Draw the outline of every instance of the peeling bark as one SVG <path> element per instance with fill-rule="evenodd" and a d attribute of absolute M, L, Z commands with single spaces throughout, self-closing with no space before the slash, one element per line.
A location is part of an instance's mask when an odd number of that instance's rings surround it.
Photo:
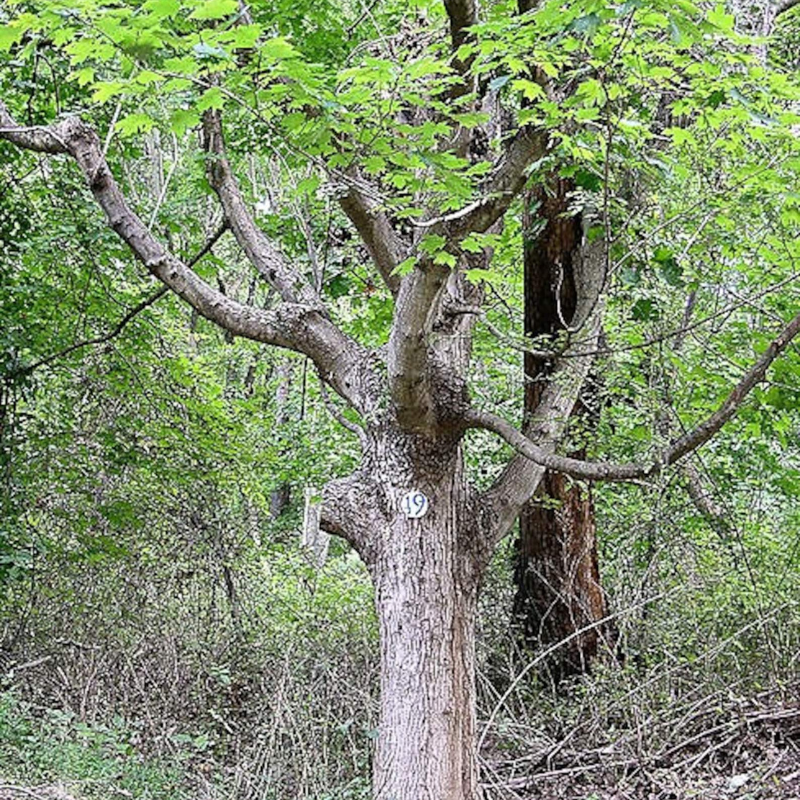
<path fill-rule="evenodd" d="M 590 492 L 557 473 L 547 470 L 534 499 L 521 511 L 515 557 L 514 583 L 516 588 L 513 607 L 514 619 L 526 644 L 545 647 L 569 639 L 570 644 L 557 650 L 546 665 L 555 680 L 587 671 L 596 656 L 603 632 L 597 624 L 608 612 L 600 583 L 594 511 Z M 567 181 L 556 179 L 527 194 L 523 219 L 524 241 L 525 333 L 535 340 L 545 336 L 550 342 L 574 323 L 577 307 L 576 270 L 583 243 L 581 216 L 569 213 L 569 196 L 574 187 Z M 538 408 L 552 365 L 529 351 L 525 356 L 525 413 L 529 419 Z M 576 404 L 572 416 L 583 414 L 583 404 Z M 573 634 L 588 625 L 595 626 L 579 637 Z M 584 451 L 572 455 L 583 458 Z"/>

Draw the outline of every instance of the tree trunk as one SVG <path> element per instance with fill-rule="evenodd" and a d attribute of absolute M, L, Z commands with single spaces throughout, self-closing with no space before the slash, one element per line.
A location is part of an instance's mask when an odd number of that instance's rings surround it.
<path fill-rule="evenodd" d="M 567 639 L 577 631 L 601 619 L 606 613 L 605 599 L 600 585 L 593 506 L 590 493 L 559 474 L 547 472 L 536 497 L 520 515 L 520 534 L 516 551 L 514 615 L 527 644 L 548 646 Z M 526 233 L 524 242 L 525 332 L 532 337 L 554 337 L 568 326 L 575 312 L 576 300 L 574 273 L 576 259 L 580 258 L 583 237 L 581 217 L 568 214 L 569 194 L 574 187 L 568 181 L 554 179 L 544 187 L 531 191 L 526 198 L 523 226 Z M 585 672 L 597 654 L 602 631 L 595 627 L 555 652 L 547 665 L 555 679 Z M 528 417 L 537 409 L 549 371 L 549 364 L 529 353 L 525 353 L 525 412 Z M 573 454 L 581 459 L 585 452 Z"/>
<path fill-rule="evenodd" d="M 514 602 L 514 616 L 520 622 L 525 640 L 547 646 L 565 640 L 571 635 L 603 618 L 606 613 L 605 598 L 600 584 L 593 505 L 589 491 L 573 485 L 562 475 L 548 471 L 543 479 L 538 502 L 530 503 L 521 515 L 515 581 L 517 589 Z M 553 654 L 547 665 L 555 679 L 586 672 L 597 655 L 604 631 L 596 626 L 574 638 Z"/>
<path fill-rule="evenodd" d="M 381 645 L 381 680 L 380 729 L 374 761 L 374 795 L 377 800 L 478 800 L 479 792 L 476 741 L 474 649 L 477 594 L 486 559 L 478 554 L 475 509 L 471 507 L 462 468 L 459 448 L 441 457 L 435 471 L 414 469 L 415 476 L 395 481 L 386 495 L 400 497 L 406 488 L 419 489 L 430 499 L 427 513 L 419 519 L 408 519 L 402 511 L 392 514 L 381 538 L 380 551 L 369 566 L 375 586 Z M 387 475 L 398 462 L 385 465 Z"/>
<path fill-rule="evenodd" d="M 288 424 L 290 418 L 289 403 L 292 375 L 292 362 L 288 359 L 283 359 L 277 368 L 278 376 L 278 383 L 275 393 L 276 415 L 275 426 L 280 437 L 281 429 Z M 283 482 L 270 492 L 270 518 L 275 521 L 285 510 L 291 502 L 291 485 L 287 482 Z"/>

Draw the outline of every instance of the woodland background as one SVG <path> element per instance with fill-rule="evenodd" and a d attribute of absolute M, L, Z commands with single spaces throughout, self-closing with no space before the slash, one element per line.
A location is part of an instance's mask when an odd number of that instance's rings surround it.
<path fill-rule="evenodd" d="M 133 260 L 82 196 L 82 178 L 66 162 L 42 161 L 0 142 L 0 793 L 22 786 L 43 796 L 165 798 L 366 798 L 376 721 L 377 635 L 369 577 L 349 547 L 334 539 L 321 569 L 301 545 L 304 493 L 353 468 L 357 449 L 353 435 L 339 424 L 307 360 L 229 338 L 168 295 L 147 293 Z M 513 613 L 515 538 L 507 538 L 492 567 L 481 601 L 478 687 L 487 797 L 800 797 L 800 359 L 794 346 L 736 418 L 693 462 L 701 490 L 677 469 L 640 485 L 592 485 L 602 577 L 616 642 L 586 673 L 557 682 L 541 652 L 526 646 Z M 620 458 L 651 435 L 672 390 L 711 407 L 766 336 L 757 333 L 798 306 L 794 255 L 778 254 L 768 275 L 759 256 L 758 214 L 800 221 L 797 181 L 772 208 L 762 200 L 800 164 L 798 152 L 746 182 L 736 172 L 742 151 L 719 152 L 686 134 L 679 178 L 660 187 L 661 208 L 637 219 L 632 236 L 648 244 L 617 274 L 618 290 L 608 309 L 615 328 L 596 388 L 598 414 L 585 438 L 600 426 L 605 456 Z M 341 213 L 311 173 L 299 176 L 279 158 L 256 153 L 246 164 L 246 184 L 263 226 L 296 258 L 308 260 L 353 331 L 377 344 L 385 334 L 391 305 L 376 287 Z M 179 118 L 167 133 L 130 114 L 121 121 L 112 99 L 95 110 L 102 130 L 118 125 L 126 191 L 188 259 L 198 254 L 189 244 L 214 238 L 222 221 L 207 188 L 182 169 L 192 154 Z M 476 345 L 492 368 L 474 380 L 511 417 L 522 409 L 522 356 L 496 334 L 513 337 L 523 310 L 520 219 L 498 237 L 496 274 L 484 276 L 498 300 Z M 273 9 L 281 35 L 301 39 L 312 54 L 353 46 L 352 25 L 369 42 L 397 9 L 390 3 L 371 14 L 324 0 L 281 2 Z M 10 36 L 0 81 L 3 92 L 29 96 L 33 117 L 51 114 L 45 96 L 67 109 L 86 101 L 82 79 L 63 81 L 56 51 L 14 63 Z M 270 293 L 251 276 L 232 238 L 221 235 L 196 268 L 226 293 L 269 305 Z M 800 31 L 796 10 L 780 18 L 769 56 L 778 72 L 796 70 Z M 471 467 L 477 480 L 490 481 L 505 449 L 475 433 Z M 679 354 L 663 344 L 680 325 L 692 292 L 707 323 L 688 332 Z M 682 215 L 678 229 L 662 236 L 660 227 L 670 211 Z M 692 238 L 702 222 L 705 257 L 697 262 Z M 577 172 L 587 191 L 596 190 L 591 172 Z M 716 203 L 723 180 L 735 200 Z"/>

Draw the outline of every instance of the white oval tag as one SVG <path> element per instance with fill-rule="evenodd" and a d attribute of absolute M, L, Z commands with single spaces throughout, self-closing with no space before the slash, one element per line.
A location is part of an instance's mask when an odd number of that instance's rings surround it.
<path fill-rule="evenodd" d="M 425 494 L 418 490 L 414 489 L 403 496 L 400 501 L 400 509 L 407 518 L 421 518 L 426 514 L 429 506 L 429 501 Z"/>

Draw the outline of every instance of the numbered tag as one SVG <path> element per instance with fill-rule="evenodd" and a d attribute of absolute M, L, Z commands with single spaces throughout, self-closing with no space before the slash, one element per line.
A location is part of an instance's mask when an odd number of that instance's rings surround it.
<path fill-rule="evenodd" d="M 429 502 L 425 494 L 418 490 L 412 490 L 404 495 L 400 501 L 400 509 L 405 516 L 409 518 L 421 518 L 428 512 Z"/>

